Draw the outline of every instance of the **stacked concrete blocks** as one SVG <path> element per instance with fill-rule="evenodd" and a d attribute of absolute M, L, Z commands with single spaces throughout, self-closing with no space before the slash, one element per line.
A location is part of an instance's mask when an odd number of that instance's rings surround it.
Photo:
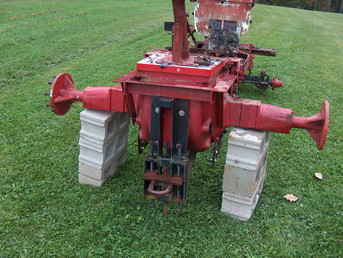
<path fill-rule="evenodd" d="M 79 145 L 80 145 L 79 166 L 79 183 L 100 187 L 110 177 L 118 172 L 118 168 L 127 158 L 128 137 L 129 127 L 129 118 L 126 113 L 122 113 L 99 111 L 86 109 L 80 113 L 81 127 Z"/>
<path fill-rule="evenodd" d="M 260 131 L 249 130 L 238 128 L 234 128 L 229 135 L 229 140 L 227 156 L 224 174 L 223 185 L 222 212 L 240 220 L 246 221 L 251 217 L 253 213 L 261 194 L 266 175 L 267 163 L 267 158 L 269 143 L 269 133 Z"/>

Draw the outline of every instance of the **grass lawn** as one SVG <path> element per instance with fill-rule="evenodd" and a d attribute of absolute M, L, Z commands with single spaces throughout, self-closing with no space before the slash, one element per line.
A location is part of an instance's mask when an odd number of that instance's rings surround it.
<path fill-rule="evenodd" d="M 288 256 L 343 257 L 343 251 L 343 62 L 343 15 L 258 5 L 254 12 L 255 19 L 250 32 L 243 40 L 264 47 L 278 48 L 279 54 L 277 58 L 257 57 L 256 71 L 266 70 L 282 78 L 287 86 L 263 95 L 252 87 L 242 89 L 242 97 L 259 99 L 264 102 L 291 108 L 299 115 L 311 115 L 319 111 L 323 98 L 331 101 L 331 129 L 326 149 L 319 152 L 304 130 L 296 130 L 290 135 L 273 134 L 268 168 L 268 177 L 261 200 L 252 219 L 244 224 L 220 213 L 222 176 L 225 157 L 225 145 L 216 167 L 206 161 L 207 153 L 200 153 L 192 172 L 188 202 L 181 215 L 163 216 L 159 206 L 154 207 L 143 198 L 143 167 L 144 155 L 137 155 L 135 142 L 137 130 L 133 127 L 130 133 L 130 157 L 121 170 L 121 176 L 111 179 L 100 189 L 78 185 L 78 159 L 79 115 L 82 106 L 76 105 L 65 117 L 57 117 L 45 107 L 49 99 L 42 94 L 49 91 L 47 81 L 58 72 L 71 72 L 80 89 L 88 85 L 110 85 L 113 79 L 131 70 L 147 49 L 170 45 L 170 37 L 162 31 L 162 21 L 171 20 L 170 1 L 152 0 L 104 0 L 100 1 L 80 0 L 0 0 L 0 257 L 44 257 L 48 256 L 69 257 L 77 256 L 166 257 L 186 256 L 191 257 L 259 257 Z M 288 203 L 281 196 L 291 192 L 300 198 L 297 203 Z M 324 181 L 318 181 L 312 176 L 316 171 L 324 174 Z"/>

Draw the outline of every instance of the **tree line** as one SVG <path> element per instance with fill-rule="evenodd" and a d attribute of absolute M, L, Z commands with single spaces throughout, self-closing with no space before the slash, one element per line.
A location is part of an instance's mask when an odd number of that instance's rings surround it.
<path fill-rule="evenodd" d="M 343 13 L 343 0 L 257 0 L 257 2 L 265 4 L 284 6 L 314 10 L 327 11 Z"/>

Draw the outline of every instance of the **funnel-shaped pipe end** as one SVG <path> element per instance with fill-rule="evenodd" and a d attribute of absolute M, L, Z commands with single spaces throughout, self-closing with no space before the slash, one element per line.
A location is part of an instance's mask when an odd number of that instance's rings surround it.
<path fill-rule="evenodd" d="M 317 114 L 311 117 L 306 118 L 302 117 L 293 117 L 293 127 L 306 129 L 309 133 L 311 137 L 316 143 L 318 149 L 323 149 L 326 143 L 329 129 L 329 103 L 326 99 L 323 103 L 321 111 Z"/>
<path fill-rule="evenodd" d="M 54 79 L 52 83 L 50 94 L 50 103 L 49 105 L 54 113 L 58 115 L 62 115 L 66 114 L 69 110 L 72 104 L 75 100 L 75 91 L 74 82 L 71 75 L 67 73 L 59 73 Z"/>
<path fill-rule="evenodd" d="M 321 112 L 317 115 L 319 115 L 320 119 L 315 122 L 317 128 L 309 129 L 308 130 L 313 140 L 316 142 L 318 149 L 323 149 L 326 143 L 329 129 L 329 122 L 330 118 L 329 107 L 330 107 L 329 102 L 325 100 L 322 105 L 322 107 Z"/>

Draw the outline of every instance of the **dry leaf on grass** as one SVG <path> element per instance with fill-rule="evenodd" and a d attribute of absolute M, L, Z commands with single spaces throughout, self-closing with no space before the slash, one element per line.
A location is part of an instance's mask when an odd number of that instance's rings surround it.
<path fill-rule="evenodd" d="M 298 199 L 298 197 L 292 194 L 287 194 L 283 196 L 284 198 L 290 202 L 296 202 Z"/>
<path fill-rule="evenodd" d="M 322 173 L 317 172 L 317 173 L 314 174 L 315 177 L 320 180 L 323 180 L 323 176 Z"/>

